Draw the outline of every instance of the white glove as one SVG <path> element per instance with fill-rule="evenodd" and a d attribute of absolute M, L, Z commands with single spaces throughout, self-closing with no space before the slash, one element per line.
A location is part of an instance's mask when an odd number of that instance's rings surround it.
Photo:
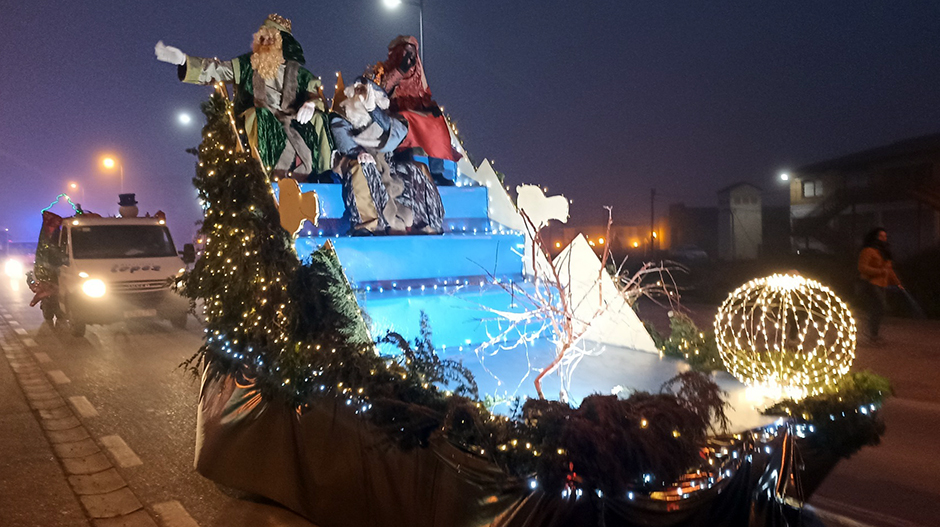
<path fill-rule="evenodd" d="M 376 101 L 375 90 L 371 84 L 366 84 L 366 95 L 363 97 L 361 94 L 359 97 L 363 104 L 366 111 L 369 112 L 373 111 L 376 107 Z"/>
<path fill-rule="evenodd" d="M 157 60 L 178 65 L 182 65 L 186 63 L 186 55 L 179 49 L 175 47 L 165 45 L 162 41 L 158 41 L 154 49 Z"/>
<path fill-rule="evenodd" d="M 309 122 L 312 118 L 317 108 L 315 101 L 308 101 L 299 108 L 295 118 L 296 121 L 301 124 L 305 124 Z"/>
<path fill-rule="evenodd" d="M 358 155 L 358 161 L 360 165 L 369 164 L 375 164 L 375 160 L 372 155 L 366 152 L 363 152 Z"/>

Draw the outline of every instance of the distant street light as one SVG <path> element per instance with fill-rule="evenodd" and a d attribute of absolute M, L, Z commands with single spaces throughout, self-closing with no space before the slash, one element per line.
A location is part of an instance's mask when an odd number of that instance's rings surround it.
<path fill-rule="evenodd" d="M 79 184 L 75 182 L 70 182 L 68 186 L 70 190 L 74 192 L 81 190 L 82 202 L 80 203 L 85 204 L 85 191 L 84 186 Z"/>
<path fill-rule="evenodd" d="M 790 179 L 790 175 L 786 172 L 782 172 L 779 176 L 782 181 L 787 181 Z"/>
<path fill-rule="evenodd" d="M 112 157 L 103 157 L 102 162 L 103 166 L 107 169 L 113 169 L 115 166 L 119 167 L 120 177 L 120 192 L 124 194 L 124 172 L 123 165 L 124 164 Z"/>
<path fill-rule="evenodd" d="M 178 119 L 180 123 L 181 124 L 185 126 L 190 124 L 192 122 L 192 118 L 191 117 L 188 113 L 183 112 L 178 115 Z"/>
<path fill-rule="evenodd" d="M 423 30 L 423 14 L 424 0 L 411 1 L 395 0 L 383 0 L 383 2 L 387 8 L 394 9 L 404 3 L 418 7 L 419 11 L 419 54 L 422 64 L 424 63 L 424 53 Z"/>

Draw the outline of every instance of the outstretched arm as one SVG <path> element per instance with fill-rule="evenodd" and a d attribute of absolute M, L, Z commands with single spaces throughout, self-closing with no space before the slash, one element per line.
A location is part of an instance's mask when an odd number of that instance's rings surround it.
<path fill-rule="evenodd" d="M 199 84 L 207 84 L 215 82 L 233 82 L 238 75 L 238 59 L 226 61 L 189 56 L 176 47 L 166 45 L 159 40 L 154 49 L 157 60 L 177 65 L 179 78 L 183 82 Z"/>

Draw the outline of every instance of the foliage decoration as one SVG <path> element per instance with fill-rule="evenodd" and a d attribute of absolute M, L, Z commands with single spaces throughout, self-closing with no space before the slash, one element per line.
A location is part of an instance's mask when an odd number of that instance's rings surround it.
<path fill-rule="evenodd" d="M 475 399 L 479 398 L 478 388 L 471 371 L 463 366 L 461 362 L 450 359 L 441 359 L 434 348 L 431 340 L 432 334 L 427 314 L 422 310 L 420 316 L 419 327 L 419 336 L 414 339 L 413 348 L 406 339 L 398 333 L 390 331 L 383 337 L 377 340 L 378 344 L 386 343 L 395 345 L 401 352 L 397 359 L 400 365 L 426 387 L 430 385 L 447 386 L 454 382 L 455 386 L 453 393 L 459 396 L 466 396 Z"/>
<path fill-rule="evenodd" d="M 688 363 L 694 371 L 710 372 L 724 369 L 712 329 L 700 330 L 690 317 L 677 311 L 670 311 L 670 332 L 669 337 L 665 338 L 654 330 L 650 332 L 656 345 L 664 356 L 680 359 Z"/>
<path fill-rule="evenodd" d="M 813 425 L 816 432 L 807 438 L 814 446 L 823 447 L 841 457 L 849 457 L 863 447 L 877 445 L 885 431 L 885 425 L 879 411 L 884 400 L 894 394 L 890 382 L 885 378 L 868 371 L 850 373 L 831 386 L 826 387 L 821 393 L 796 401 L 790 399 L 782 401 L 765 410 L 764 414 L 787 416 Z"/>

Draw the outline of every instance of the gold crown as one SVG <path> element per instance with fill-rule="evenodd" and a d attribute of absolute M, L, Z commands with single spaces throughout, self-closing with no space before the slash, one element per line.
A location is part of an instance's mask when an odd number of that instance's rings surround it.
<path fill-rule="evenodd" d="M 268 15 L 266 22 L 272 22 L 280 26 L 285 29 L 288 33 L 292 33 L 291 21 L 288 19 L 275 13 L 273 13 Z"/>

